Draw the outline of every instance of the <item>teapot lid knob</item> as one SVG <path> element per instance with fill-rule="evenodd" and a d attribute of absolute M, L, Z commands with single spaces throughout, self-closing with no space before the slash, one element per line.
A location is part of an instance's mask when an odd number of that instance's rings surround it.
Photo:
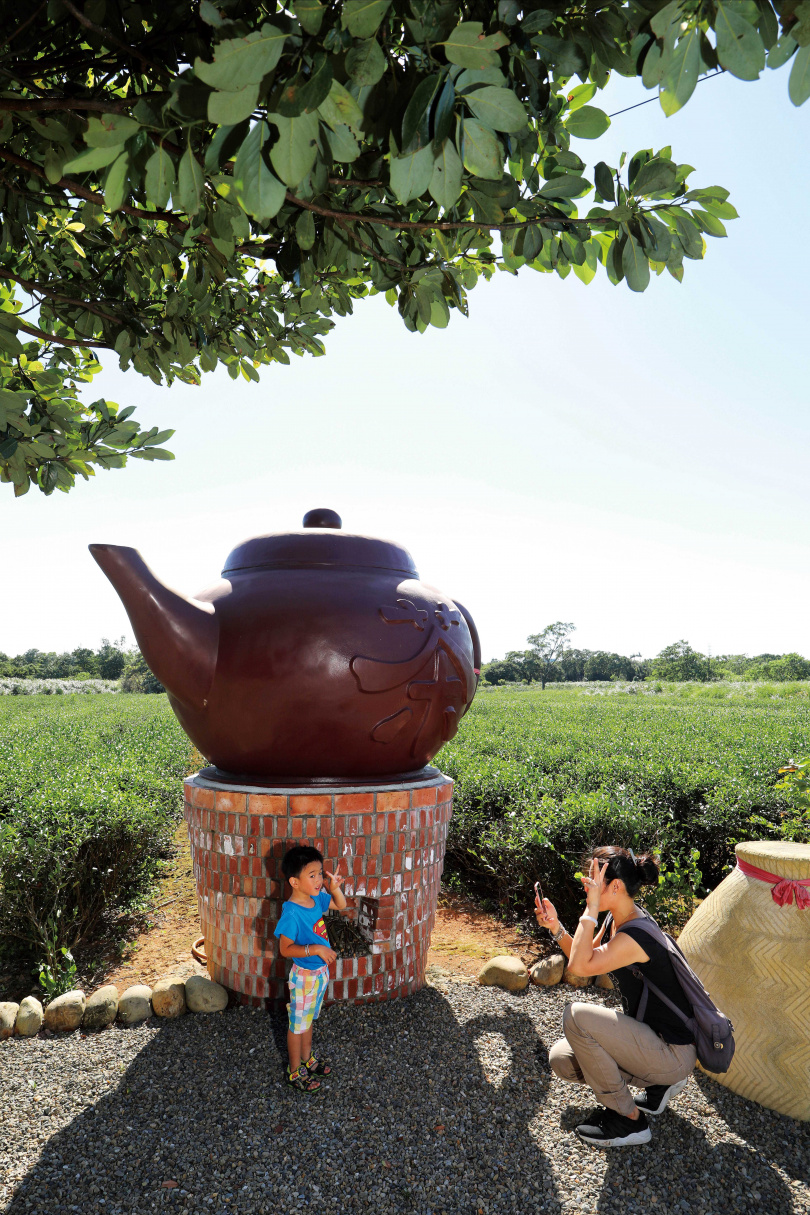
<path fill-rule="evenodd" d="M 338 530 L 342 528 L 342 521 L 337 512 L 327 508 L 316 508 L 307 512 L 303 519 L 303 528 L 326 528 Z"/>

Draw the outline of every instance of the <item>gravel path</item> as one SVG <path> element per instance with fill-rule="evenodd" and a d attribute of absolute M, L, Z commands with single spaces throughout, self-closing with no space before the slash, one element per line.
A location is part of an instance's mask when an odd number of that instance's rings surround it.
<path fill-rule="evenodd" d="M 571 1129 L 591 1104 L 588 1093 L 552 1078 L 546 1060 L 571 989 L 531 989 L 518 995 L 435 977 L 431 985 L 409 1000 L 367 1007 L 333 1007 L 320 1017 L 315 1039 L 336 1065 L 336 1077 L 312 1100 L 284 1089 L 281 1078 L 285 1021 L 236 1007 L 222 1014 L 51 1039 L 11 1040 L 0 1046 L 0 1211 L 41 1215 L 169 1211 L 184 1215 L 289 1215 L 290 1211 L 472 1215 L 520 1212 L 697 1215 L 755 1212 L 810 1215 L 810 1127 L 744 1101 L 697 1073 L 667 1113 L 656 1121 L 649 1146 L 603 1153 L 580 1144 Z M 586 991 L 575 998 L 605 999 Z"/>

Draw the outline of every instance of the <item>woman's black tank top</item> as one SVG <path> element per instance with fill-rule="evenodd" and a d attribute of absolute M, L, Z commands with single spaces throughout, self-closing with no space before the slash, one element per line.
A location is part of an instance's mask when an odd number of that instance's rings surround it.
<path fill-rule="evenodd" d="M 642 929 L 633 929 L 631 920 L 621 927 L 648 955 L 650 961 L 634 963 L 632 967 L 638 970 L 688 1016 L 692 1017 L 692 1010 L 675 975 L 668 953 L 663 946 Z M 666 1042 L 673 1044 L 692 1044 L 694 1039 L 688 1028 L 653 992 L 649 991 L 643 1022 L 651 1027 Z M 630 967 L 622 967 L 612 972 L 612 976 L 619 989 L 624 1013 L 635 1018 L 643 988 L 641 980 L 633 975 Z M 612 917 L 609 912 L 609 921 L 605 935 L 609 937 L 612 930 Z"/>

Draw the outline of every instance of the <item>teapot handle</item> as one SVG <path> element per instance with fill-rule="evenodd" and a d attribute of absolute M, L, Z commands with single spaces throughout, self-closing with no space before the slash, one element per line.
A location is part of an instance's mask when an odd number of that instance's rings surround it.
<path fill-rule="evenodd" d="M 473 691 L 473 695 L 468 702 L 464 712 L 466 712 L 472 702 L 480 678 L 481 658 L 481 648 L 480 641 L 477 629 L 471 615 L 464 605 L 454 598 L 453 602 L 464 618 L 469 630 L 473 646 L 473 663 L 476 680 L 476 687 Z"/>

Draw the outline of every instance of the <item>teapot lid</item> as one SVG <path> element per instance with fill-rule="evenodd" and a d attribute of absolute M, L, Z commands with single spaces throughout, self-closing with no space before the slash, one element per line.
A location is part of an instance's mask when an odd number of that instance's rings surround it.
<path fill-rule="evenodd" d="M 229 554 L 222 572 L 223 577 L 251 570 L 311 568 L 378 569 L 399 573 L 411 578 L 419 577 L 409 552 L 397 543 L 367 536 L 342 532 L 341 516 L 327 508 L 318 508 L 305 514 L 302 530 L 274 533 L 245 540 Z"/>

